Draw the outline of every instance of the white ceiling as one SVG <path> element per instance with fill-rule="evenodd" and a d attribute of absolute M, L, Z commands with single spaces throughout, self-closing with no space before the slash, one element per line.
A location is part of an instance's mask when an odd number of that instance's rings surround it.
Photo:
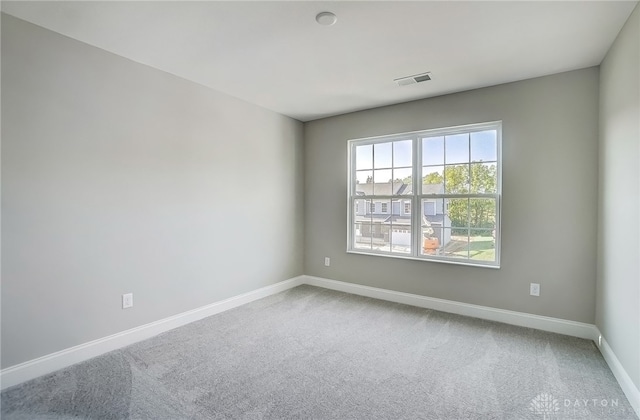
<path fill-rule="evenodd" d="M 254 2 L 231 1 L 166 2 L 162 1 L 130 2 L 93 1 L 59 2 L 2 1 L 3 12 L 136 61 L 196 82 L 302 121 L 306 121 L 344 113 L 598 65 L 637 3 L 633 1 L 506 2 L 454 1 L 432 2 L 345 2 L 340 1 Z M 392 79 L 432 71 L 433 81 L 399 87 Z M 320 11 L 333 11 L 339 19 L 334 26 L 322 27 L 314 21 Z"/>

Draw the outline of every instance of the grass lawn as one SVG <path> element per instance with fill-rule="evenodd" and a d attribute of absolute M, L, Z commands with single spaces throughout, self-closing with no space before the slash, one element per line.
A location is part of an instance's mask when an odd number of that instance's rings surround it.
<path fill-rule="evenodd" d="M 445 246 L 444 254 L 453 257 L 467 258 L 467 243 L 469 246 L 469 257 L 473 260 L 495 261 L 495 243 L 492 237 L 477 236 L 468 238 L 469 240 L 469 244 L 466 236 L 451 236 L 451 241 Z"/>

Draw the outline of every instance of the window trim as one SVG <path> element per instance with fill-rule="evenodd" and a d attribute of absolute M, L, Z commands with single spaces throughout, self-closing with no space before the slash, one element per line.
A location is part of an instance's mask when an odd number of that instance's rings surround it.
<path fill-rule="evenodd" d="M 347 141 L 348 182 L 347 187 L 347 253 L 360 254 L 403 259 L 499 269 L 501 262 L 501 226 L 502 204 L 502 120 L 488 122 L 445 127 L 395 134 L 353 139 Z M 495 232 L 495 261 L 488 261 L 452 258 L 444 256 L 424 255 L 420 252 L 422 234 L 419 220 L 421 211 L 417 212 L 412 210 L 420 207 L 421 201 L 426 195 L 414 190 L 411 196 L 376 196 L 376 198 L 392 200 L 402 198 L 411 201 L 412 254 L 394 253 L 369 249 L 358 249 L 354 248 L 355 232 L 355 227 L 353 210 L 354 202 L 357 198 L 355 193 L 356 185 L 355 179 L 356 169 L 355 147 L 365 145 L 395 141 L 412 140 L 412 180 L 422 179 L 421 173 L 422 167 L 422 143 L 421 138 L 477 132 L 496 129 L 496 194 L 458 194 L 464 198 L 492 198 L 496 199 Z M 429 198 L 456 198 L 456 194 L 428 194 Z M 469 154 L 469 161 L 464 164 L 472 164 L 472 158 Z"/>

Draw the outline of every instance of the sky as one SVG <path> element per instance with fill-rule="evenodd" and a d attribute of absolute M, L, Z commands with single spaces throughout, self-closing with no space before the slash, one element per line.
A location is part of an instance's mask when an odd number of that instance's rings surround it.
<path fill-rule="evenodd" d="M 423 174 L 434 172 L 442 173 L 443 165 L 466 163 L 470 161 L 496 162 L 497 155 L 496 130 L 491 130 L 460 134 L 448 136 L 421 137 Z M 397 141 L 358 146 L 356 148 L 356 177 L 359 182 L 364 183 L 369 176 L 374 176 L 374 182 L 387 182 L 391 179 L 402 179 L 411 175 L 412 155 L 412 140 L 400 140 Z"/>

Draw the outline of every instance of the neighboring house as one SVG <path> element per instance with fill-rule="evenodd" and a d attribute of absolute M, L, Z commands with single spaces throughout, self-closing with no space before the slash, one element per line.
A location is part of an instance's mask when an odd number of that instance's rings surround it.
<path fill-rule="evenodd" d="M 383 245 L 389 243 L 393 246 L 411 246 L 411 207 L 412 183 L 406 184 L 401 181 L 382 183 L 365 183 L 356 185 L 356 194 L 364 198 L 356 199 L 354 212 L 356 225 L 356 243 L 370 243 L 373 239 L 373 244 Z M 422 199 L 422 219 L 423 237 L 436 237 L 442 247 L 450 241 L 450 230 L 451 222 L 445 212 L 443 199 Z M 422 185 L 423 194 L 440 194 L 444 192 L 443 183 L 433 185 Z M 388 196 L 398 196 L 393 198 L 384 198 L 366 197 L 374 194 Z"/>

